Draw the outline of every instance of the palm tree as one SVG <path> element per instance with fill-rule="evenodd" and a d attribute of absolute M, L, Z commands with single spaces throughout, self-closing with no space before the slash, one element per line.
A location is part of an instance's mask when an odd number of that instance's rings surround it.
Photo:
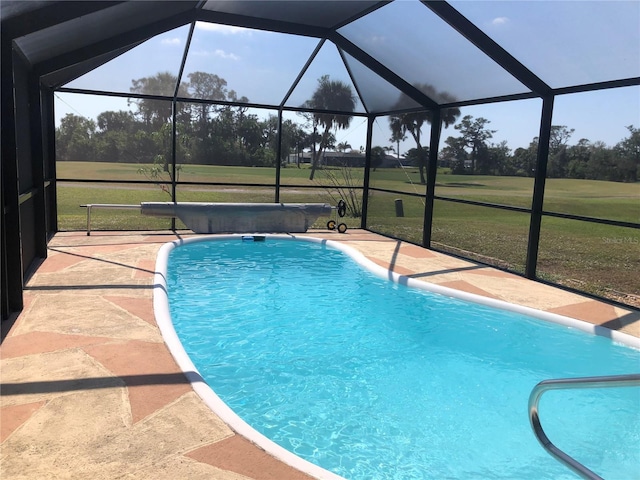
<path fill-rule="evenodd" d="M 347 142 L 340 142 L 336 147 L 336 149 L 340 152 L 346 152 L 347 150 L 352 148 L 352 146 Z"/>
<path fill-rule="evenodd" d="M 424 173 L 427 160 L 424 156 L 424 150 L 421 143 L 421 129 L 425 122 L 431 124 L 433 119 L 431 110 L 423 110 L 419 111 L 389 116 L 389 120 L 392 133 L 392 139 L 398 142 L 405 138 L 405 132 L 410 133 L 416 143 L 416 151 L 420 153 L 418 160 L 418 164 L 420 175 L 420 180 L 422 184 L 426 184 L 426 178 Z M 432 85 L 422 84 L 415 84 L 417 88 L 431 98 L 437 99 L 442 103 L 451 103 L 456 99 L 446 92 L 438 93 Z M 449 108 L 442 111 L 440 129 L 444 124 L 445 128 L 454 123 L 461 113 L 458 108 Z M 411 103 L 408 98 L 403 94 L 396 104 L 395 109 L 400 110 L 408 107 Z"/>
<path fill-rule="evenodd" d="M 389 141 L 396 144 L 396 154 L 399 162 L 400 156 L 400 142 L 406 140 L 406 127 L 399 116 L 392 116 L 389 120 L 392 134 Z"/>
<path fill-rule="evenodd" d="M 318 166 L 320 157 L 328 145 L 332 137 L 335 138 L 331 131 L 348 128 L 352 119 L 352 115 L 340 115 L 332 112 L 351 112 L 355 109 L 356 103 L 356 98 L 352 91 L 351 87 L 343 82 L 330 80 L 328 75 L 324 75 L 318 81 L 318 85 L 311 99 L 305 102 L 304 106 L 314 110 L 313 117 L 313 134 L 317 133 L 318 126 L 323 130 L 320 136 L 320 140 L 318 150 L 313 153 L 310 177 L 312 181 Z"/>

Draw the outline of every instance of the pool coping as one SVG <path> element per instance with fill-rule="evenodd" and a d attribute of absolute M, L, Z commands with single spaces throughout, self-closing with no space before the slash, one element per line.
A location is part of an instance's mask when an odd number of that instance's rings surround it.
<path fill-rule="evenodd" d="M 168 259 L 172 250 L 184 245 L 209 241 L 239 240 L 248 239 L 252 235 L 234 234 L 223 235 L 217 234 L 193 237 L 172 241 L 161 246 L 156 258 L 153 291 L 153 304 L 157 325 L 172 356 L 191 384 L 192 388 L 207 406 L 233 430 L 284 463 L 319 480 L 344 480 L 344 478 L 304 459 L 287 450 L 260 433 L 239 417 L 215 392 L 204 380 L 184 349 L 173 326 L 170 313 L 166 279 Z M 640 338 L 581 320 L 566 316 L 504 301 L 424 281 L 394 272 L 372 261 L 356 249 L 340 242 L 307 234 L 302 235 L 286 234 L 265 234 L 260 237 L 323 244 L 343 252 L 358 264 L 380 278 L 396 283 L 458 299 L 529 316 L 545 321 L 577 329 L 586 333 L 608 338 L 612 341 L 640 350 Z"/>
<path fill-rule="evenodd" d="M 217 415 L 233 430 L 261 448 L 271 455 L 289 465 L 315 478 L 325 480 L 345 480 L 341 477 L 304 459 L 285 449 L 257 431 L 236 414 L 215 392 L 204 380 L 184 349 L 176 333 L 171 319 L 166 281 L 167 264 L 169 256 L 172 250 L 186 244 L 208 241 L 221 241 L 231 239 L 236 239 L 240 240 L 248 235 L 234 234 L 228 235 L 203 236 L 177 240 L 163 245 L 158 252 L 155 269 L 153 299 L 154 311 L 158 327 L 170 352 L 190 383 L 193 389 L 207 406 Z M 281 238 L 293 238 L 290 236 L 277 236 Z M 267 235 L 272 238 L 277 235 Z"/>

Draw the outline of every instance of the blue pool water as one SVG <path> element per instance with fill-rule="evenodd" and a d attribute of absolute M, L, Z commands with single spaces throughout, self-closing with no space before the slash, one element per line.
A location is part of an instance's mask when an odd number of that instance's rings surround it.
<path fill-rule="evenodd" d="M 572 479 L 577 477 L 547 454 L 537 442 L 528 421 L 527 402 L 531 390 L 541 379 L 634 373 L 640 369 L 639 352 L 604 338 L 521 315 L 398 285 L 369 273 L 344 253 L 323 244 L 267 238 L 263 243 L 235 240 L 196 242 L 173 249 L 169 257 L 167 278 L 170 312 L 176 332 L 192 361 L 211 388 L 248 424 L 280 445 L 315 464 L 350 479 Z M 540 406 L 542 424 L 553 442 L 606 479 L 637 478 L 640 461 L 640 392 L 636 387 L 621 389 L 551 391 L 543 396 Z"/>

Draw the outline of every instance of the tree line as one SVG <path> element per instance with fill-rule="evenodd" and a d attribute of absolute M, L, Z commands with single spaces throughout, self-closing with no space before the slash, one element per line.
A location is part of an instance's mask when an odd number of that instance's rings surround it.
<path fill-rule="evenodd" d="M 611 147 L 600 141 L 594 142 L 584 138 L 579 140 L 574 146 L 568 143 L 575 130 L 562 125 L 553 125 L 550 132 L 549 153 L 547 165 L 547 178 L 564 178 L 602 180 L 622 182 L 636 182 L 640 176 L 640 130 L 632 125 L 626 127 L 630 135 Z M 439 164 L 450 167 L 453 174 L 466 174 L 512 176 L 535 176 L 538 145 L 538 137 L 534 138 L 526 148 L 516 148 L 513 152 L 507 145 L 506 140 L 497 144 L 488 143 L 496 131 L 488 129 L 489 119 L 466 116 L 454 128 L 460 132 L 460 136 L 447 138 L 439 156 Z"/>
<path fill-rule="evenodd" d="M 173 155 L 173 119 L 175 114 L 176 161 L 182 164 L 266 166 L 285 165 L 290 153 L 311 152 L 311 180 L 324 152 L 330 148 L 346 149 L 347 145 L 336 145 L 336 131 L 349 127 L 352 116 L 327 113 L 321 111 L 354 111 L 356 98 L 349 85 L 322 75 L 313 96 L 301 106 L 310 109 L 311 113 L 300 113 L 301 122 L 282 120 L 280 158 L 276 160 L 278 141 L 278 116 L 272 115 L 263 120 L 235 102 L 247 103 L 248 99 L 229 89 L 225 80 L 214 74 L 193 71 L 178 87 L 177 96 L 194 100 L 176 102 L 176 112 L 170 101 L 142 97 L 128 100 L 135 106 L 134 111 L 104 111 L 94 120 L 67 113 L 56 130 L 56 152 L 58 160 L 83 160 L 128 163 L 153 164 L 167 171 Z M 531 176 L 535 174 L 538 139 L 534 138 L 528 147 L 511 150 L 506 142 L 490 143 L 496 131 L 489 128 L 490 120 L 467 115 L 458 121 L 461 114 L 457 107 L 441 111 L 442 127 L 453 125 L 460 135 L 446 138 L 437 158 L 439 166 L 450 168 L 452 174 Z M 552 126 L 547 176 L 554 178 L 575 178 L 635 182 L 640 175 L 640 129 L 628 126 L 629 136 L 612 147 L 582 138 L 574 145 L 567 144 L 575 130 L 565 126 Z M 405 153 L 405 160 L 419 167 L 421 183 L 425 183 L 429 150 L 422 138 L 423 127 L 432 122 L 432 111 L 418 111 L 389 116 L 390 144 L 398 147 L 409 135 L 417 145 Z M 131 93 L 147 95 L 173 95 L 178 80 L 172 73 L 162 72 L 154 76 L 132 80 Z M 429 85 L 417 85 L 420 90 L 441 101 L 452 102 L 453 98 L 445 92 L 437 92 Z M 372 165 L 393 147 L 377 147 L 371 150 L 375 153 Z M 411 102 L 402 95 L 396 105 L 398 110 L 406 109 Z"/>
<path fill-rule="evenodd" d="M 135 105 L 134 111 L 104 111 L 94 120 L 68 113 L 62 120 L 56 131 L 56 152 L 58 160 L 87 160 L 103 162 L 158 164 L 166 169 L 172 158 L 173 117 L 172 102 L 146 98 L 128 100 Z M 176 161 L 183 164 L 213 164 L 267 166 L 275 165 L 278 125 L 278 117 L 273 115 L 261 120 L 257 115 L 249 113 L 246 107 L 198 102 L 176 102 Z M 246 97 L 238 97 L 236 92 L 227 88 L 227 82 L 216 75 L 202 72 L 188 74 L 189 81 L 180 83 L 177 93 L 181 97 L 229 102 L 247 102 Z M 178 78 L 167 72 L 132 81 L 132 93 L 156 95 L 172 95 Z M 306 147 L 307 136 L 303 129 L 290 120 L 284 120 L 282 126 L 282 151 L 287 153 L 298 146 L 302 148 Z"/>
<path fill-rule="evenodd" d="M 495 145 L 491 140 L 496 131 L 489 128 L 490 120 L 482 117 L 475 118 L 467 114 L 458 122 L 461 113 L 458 108 L 442 109 L 440 128 L 453 125 L 460 135 L 447 137 L 438 154 L 438 166 L 450 168 L 451 174 L 459 174 L 533 177 L 535 173 L 539 140 L 536 136 L 526 148 L 520 147 L 512 151 L 505 140 Z M 636 182 L 640 177 L 640 130 L 632 125 L 626 127 L 630 134 L 611 148 L 599 141 L 593 142 L 583 138 L 574 145 L 568 143 L 575 130 L 563 125 L 553 125 L 550 132 L 549 151 L 547 166 L 547 177 L 602 180 L 624 182 Z M 422 145 L 421 135 L 424 124 L 432 124 L 432 111 L 418 111 L 389 116 L 389 125 L 391 132 L 390 143 L 399 149 L 400 143 L 411 136 L 416 145 L 405 154 L 405 160 L 418 167 L 422 184 L 426 182 L 425 171 L 429 156 L 429 148 Z M 446 92 L 438 92 L 429 84 L 415 84 L 416 89 L 444 103 L 452 103 L 456 100 Z M 407 108 L 411 102 L 407 97 L 401 96 L 396 105 L 397 109 Z"/>

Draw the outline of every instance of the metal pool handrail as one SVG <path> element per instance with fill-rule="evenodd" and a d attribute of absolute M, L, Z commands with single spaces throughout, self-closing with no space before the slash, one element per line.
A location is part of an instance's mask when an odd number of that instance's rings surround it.
<path fill-rule="evenodd" d="M 87 204 L 85 205 L 80 205 L 80 207 L 86 207 L 87 211 L 87 236 L 90 236 L 91 228 L 91 211 L 93 208 L 116 209 L 135 209 L 140 210 L 142 205 L 114 204 Z"/>
<path fill-rule="evenodd" d="M 538 413 L 538 404 L 541 397 L 546 391 L 562 389 L 601 388 L 640 386 L 640 374 L 591 377 L 546 380 L 537 384 L 532 391 L 529 398 L 529 417 L 531 425 L 538 440 L 545 449 L 554 457 L 566 466 L 584 478 L 590 480 L 603 480 L 602 478 L 555 446 L 546 435 L 541 425 Z"/>

